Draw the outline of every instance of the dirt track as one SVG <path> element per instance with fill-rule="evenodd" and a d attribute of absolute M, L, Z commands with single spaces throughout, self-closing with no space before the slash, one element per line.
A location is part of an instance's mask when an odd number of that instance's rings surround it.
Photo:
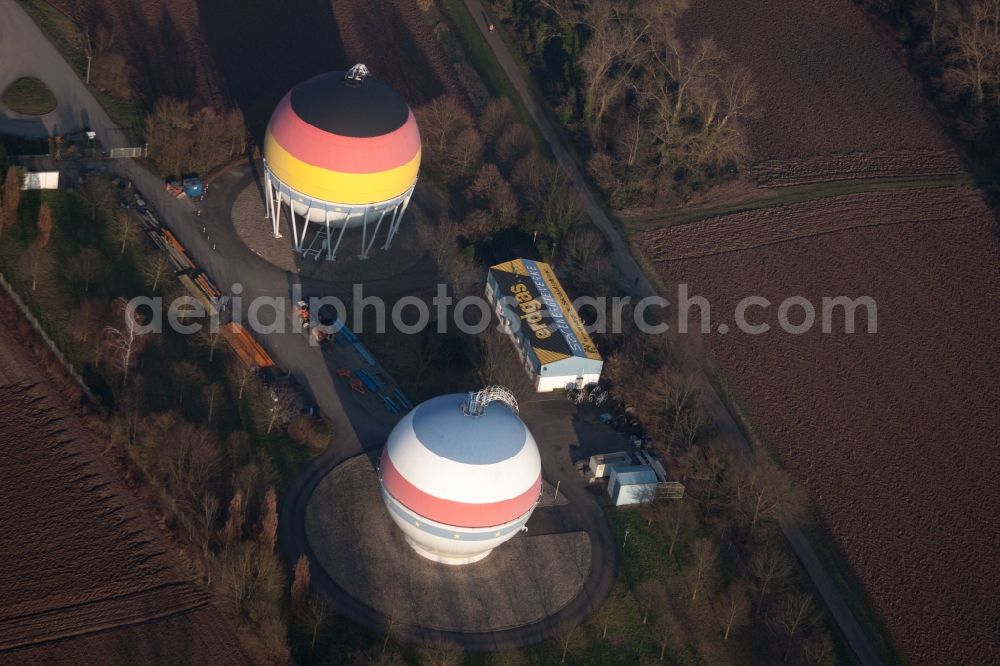
<path fill-rule="evenodd" d="M 102 457 L 100 447 L 25 344 L 33 344 L 27 325 L 3 296 L 0 307 L 5 326 L 0 329 L 0 467 L 4 481 L 0 489 L 0 589 L 4 590 L 0 613 L 0 663 L 122 663 L 142 658 L 175 663 L 243 663 L 243 659 L 232 629 L 210 602 L 208 595 L 185 574 L 167 550 L 167 541 L 142 511 L 141 502 L 130 493 Z"/>
<path fill-rule="evenodd" d="M 975 190 L 941 189 L 920 192 L 870 193 L 730 216 L 645 235 L 660 272 L 673 284 L 684 282 L 711 302 L 713 326 L 731 322 L 736 301 L 748 295 L 762 295 L 775 304 L 767 311 L 751 309 L 753 323 L 768 322 L 777 329 L 776 304 L 789 295 L 803 295 L 818 307 L 822 296 L 869 295 L 878 303 L 877 335 L 811 332 L 798 336 L 775 330 L 761 336 L 713 334 L 708 343 L 752 421 L 784 463 L 809 489 L 830 529 L 887 624 L 896 646 L 911 663 L 998 663 L 1000 610 L 996 604 L 995 572 L 1000 565 L 999 543 L 1000 409 L 1000 351 L 997 347 L 1000 249 L 992 216 Z M 859 311 L 858 326 L 865 330 L 864 310 Z"/>
<path fill-rule="evenodd" d="M 748 122 L 753 165 L 748 174 L 763 186 L 862 177 L 949 174 L 962 169 L 958 157 L 935 122 L 930 106 L 921 96 L 919 87 L 858 8 L 846 0 L 692 0 L 690 8 L 681 18 L 681 32 L 687 43 L 703 37 L 712 37 L 734 62 L 750 67 L 759 90 L 760 113 Z"/>

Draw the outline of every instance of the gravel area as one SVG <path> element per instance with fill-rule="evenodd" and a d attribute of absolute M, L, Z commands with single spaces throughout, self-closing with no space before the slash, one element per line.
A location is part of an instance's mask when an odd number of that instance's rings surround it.
<path fill-rule="evenodd" d="M 590 569 L 591 547 L 588 535 L 583 531 L 537 536 L 519 535 L 496 549 L 482 562 L 457 567 L 428 561 L 413 551 L 388 516 L 379 496 L 375 472 L 368 457 L 361 455 L 338 466 L 317 486 L 306 510 L 306 523 L 311 547 L 331 578 L 351 595 L 400 623 L 453 631 L 480 632 L 511 628 L 542 620 L 568 604 L 580 592 Z"/>

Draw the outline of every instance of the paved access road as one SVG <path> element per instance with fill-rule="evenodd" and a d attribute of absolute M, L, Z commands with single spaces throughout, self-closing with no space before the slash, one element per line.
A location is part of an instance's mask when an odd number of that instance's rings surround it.
<path fill-rule="evenodd" d="M 26 76 L 32 76 L 41 79 L 55 95 L 59 106 L 52 112 L 41 117 L 16 114 L 0 104 L 0 133 L 29 137 L 42 137 L 67 134 L 89 129 L 97 133 L 99 141 L 107 148 L 127 146 L 127 140 L 123 132 L 118 129 L 75 72 L 15 0 L 0 0 L 0 92 L 16 79 Z"/>
<path fill-rule="evenodd" d="M 583 176 L 579 166 L 549 121 L 543 109 L 543 102 L 537 99 L 499 32 L 490 32 L 484 19 L 487 15 L 481 0 L 464 0 L 467 9 L 475 20 L 484 38 L 550 147 L 557 161 L 569 176 L 592 222 L 603 234 L 611 247 L 611 259 L 617 270 L 619 282 L 626 291 L 639 299 L 656 293 L 636 263 L 627 244 L 597 200 Z M 869 639 L 803 532 L 795 527 L 783 525 L 784 532 L 797 556 L 826 603 L 837 624 L 860 661 L 865 665 L 882 663 Z M 745 450 L 750 450 L 750 446 L 733 417 L 705 375 L 700 376 L 700 386 L 707 397 L 709 414 L 722 433 Z M 682 336 L 681 341 L 685 344 L 697 344 L 694 336 Z"/>

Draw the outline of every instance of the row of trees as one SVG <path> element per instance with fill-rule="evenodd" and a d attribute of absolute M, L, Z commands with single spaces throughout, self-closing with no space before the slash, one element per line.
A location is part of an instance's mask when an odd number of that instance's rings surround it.
<path fill-rule="evenodd" d="M 492 99 L 475 119 L 462 103 L 443 95 L 417 111 L 424 141 L 425 163 L 447 184 L 460 219 L 453 234 L 439 234 L 450 241 L 459 236 L 472 243 L 487 241 L 504 230 L 517 229 L 538 239 L 537 246 L 545 258 L 555 260 L 582 293 L 592 293 L 603 288 L 611 269 L 606 257 L 604 240 L 585 219 L 578 193 L 564 171 L 543 156 L 530 129 L 520 122 L 516 111 L 507 98 Z M 449 264 L 446 257 L 452 250 L 433 242 L 440 266 Z"/>
<path fill-rule="evenodd" d="M 145 128 L 150 158 L 160 174 L 177 176 L 189 172 L 204 173 L 245 153 L 247 133 L 242 115 L 238 109 L 229 109 L 221 113 L 210 107 L 196 109 L 190 101 L 170 98 L 159 98 L 146 118 Z"/>
<path fill-rule="evenodd" d="M 687 6 L 687 0 L 631 0 L 624 2 L 549 0 L 537 3 L 515 3 L 512 12 L 515 31 L 539 79 L 586 151 L 591 176 L 617 208 L 662 204 L 734 174 L 749 155 L 743 122 L 755 112 L 756 90 L 748 68 L 734 64 L 710 38 L 690 42 L 677 33 L 676 22 Z"/>
<path fill-rule="evenodd" d="M 977 156 L 995 170 L 1000 168 L 1000 88 L 1000 0 L 869 0 L 871 4 L 900 29 L 904 43 L 908 45 L 946 117 Z"/>
<path fill-rule="evenodd" d="M 807 502 L 801 489 L 763 451 L 746 452 L 716 433 L 706 411 L 704 396 L 691 359 L 666 336 L 625 335 L 604 365 L 614 398 L 643 426 L 651 442 L 687 487 L 684 500 L 657 500 L 645 512 L 671 560 L 681 564 L 689 599 L 683 603 L 668 594 L 660 578 L 637 581 L 632 587 L 641 606 L 652 619 L 664 649 L 703 637 L 698 652 L 707 656 L 720 648 L 712 641 L 727 643 L 735 629 L 770 630 L 774 661 L 802 663 L 834 663 L 832 644 L 810 595 L 803 593 L 779 525 L 801 519 Z M 706 635 L 705 627 L 717 627 Z"/>
<path fill-rule="evenodd" d="M 19 213 L 16 208 L 19 191 L 1 192 L 0 213 L 7 231 L 0 238 L 6 254 L 20 257 L 21 275 L 8 275 L 30 304 L 44 304 L 45 325 L 109 409 L 102 433 L 132 482 L 141 484 L 165 524 L 175 533 L 195 571 L 216 591 L 241 635 L 245 647 L 256 662 L 288 662 L 289 626 L 307 632 L 298 612 L 288 613 L 284 568 L 275 551 L 278 512 L 276 486 L 280 479 L 265 443 L 281 455 L 289 451 L 322 451 L 331 436 L 324 425 L 298 413 L 294 394 L 279 388 L 272 390 L 224 348 L 219 333 L 209 330 L 181 340 L 168 330 L 159 335 L 137 333 L 151 313 L 129 311 L 125 298 L 110 298 L 114 293 L 161 295 L 166 303 L 181 292 L 168 261 L 138 233 L 130 212 L 117 209 L 118 193 L 108 180 L 88 177 L 74 192 L 22 198 Z M 311 601 L 309 613 L 319 612 L 318 601 Z"/>

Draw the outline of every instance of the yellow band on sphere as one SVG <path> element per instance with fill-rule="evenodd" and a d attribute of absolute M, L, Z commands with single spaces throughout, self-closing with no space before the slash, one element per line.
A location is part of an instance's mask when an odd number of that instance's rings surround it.
<path fill-rule="evenodd" d="M 296 158 L 289 153 L 267 132 L 265 138 L 264 152 L 268 167 L 283 183 L 308 197 L 338 204 L 361 205 L 385 201 L 405 193 L 416 180 L 421 156 L 420 151 L 406 164 L 389 170 L 364 174 L 338 172 L 311 165 Z"/>

